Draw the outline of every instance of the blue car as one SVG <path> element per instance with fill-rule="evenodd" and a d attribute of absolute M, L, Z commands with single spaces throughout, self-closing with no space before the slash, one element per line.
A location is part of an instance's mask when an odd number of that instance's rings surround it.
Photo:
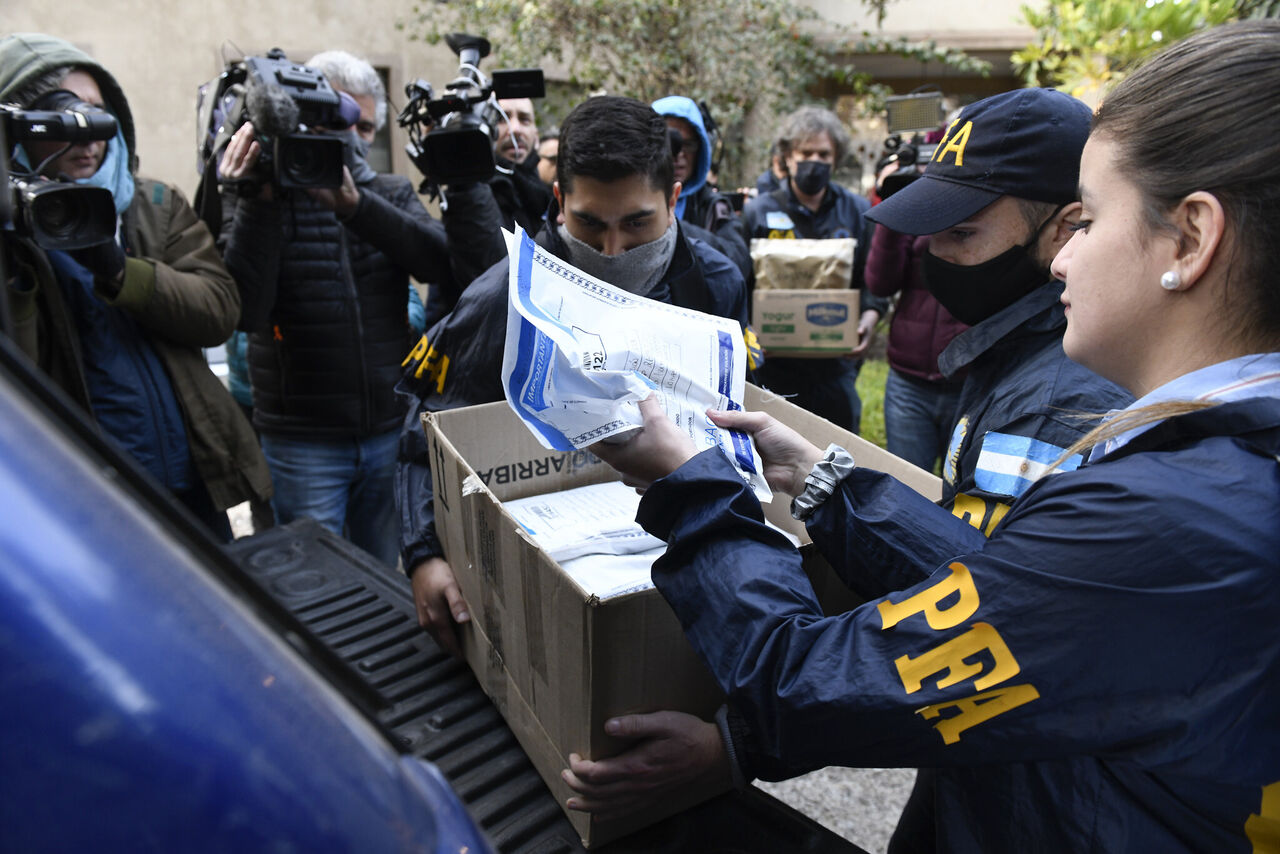
<path fill-rule="evenodd" d="M 264 601 L 230 580 L 231 559 L 192 530 L 156 514 L 155 496 L 82 422 L 68 421 L 55 393 L 41 387 L 0 334 L 0 659 L 0 849 L 15 851 L 491 852 L 491 845 L 435 766 L 412 755 L 325 671 L 324 655 L 309 656 L 306 639 Z"/>

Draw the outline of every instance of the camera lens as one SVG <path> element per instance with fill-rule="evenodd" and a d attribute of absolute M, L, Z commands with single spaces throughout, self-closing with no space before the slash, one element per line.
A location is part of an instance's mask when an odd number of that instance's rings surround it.
<path fill-rule="evenodd" d="M 45 202 L 40 208 L 38 212 L 41 228 L 51 233 L 61 234 L 74 229 L 75 222 L 79 219 L 76 207 L 66 199 L 63 194 L 59 194 L 47 197 Z"/>
<path fill-rule="evenodd" d="M 342 186 L 343 144 L 341 140 L 330 137 L 305 135 L 298 134 L 279 140 L 276 148 L 277 178 L 282 187 L 313 188 Z"/>
<path fill-rule="evenodd" d="M 314 148 L 303 144 L 296 144 L 290 148 L 289 155 L 281 164 L 281 168 L 287 172 L 289 179 L 293 182 L 305 185 L 313 183 L 322 164 L 322 160 Z"/>
<path fill-rule="evenodd" d="M 46 193 L 38 197 L 37 203 L 33 208 L 32 213 L 39 230 L 53 239 L 70 238 L 78 231 L 84 222 L 86 212 L 73 195 L 66 193 Z"/>
<path fill-rule="evenodd" d="M 21 233 L 28 235 L 41 247 L 47 249 L 72 249 L 92 245 L 108 239 L 115 233 L 116 216 L 111 194 L 106 189 L 42 181 L 35 184 L 19 184 L 17 195 Z"/>

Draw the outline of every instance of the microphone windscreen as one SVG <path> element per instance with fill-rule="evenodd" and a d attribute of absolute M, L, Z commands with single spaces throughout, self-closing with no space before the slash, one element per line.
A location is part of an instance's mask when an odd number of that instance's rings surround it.
<path fill-rule="evenodd" d="M 299 114 L 298 106 L 290 95 L 282 89 L 278 87 L 264 85 L 251 78 L 246 85 L 246 110 L 258 133 L 274 138 L 286 136 L 295 132 L 298 128 Z"/>

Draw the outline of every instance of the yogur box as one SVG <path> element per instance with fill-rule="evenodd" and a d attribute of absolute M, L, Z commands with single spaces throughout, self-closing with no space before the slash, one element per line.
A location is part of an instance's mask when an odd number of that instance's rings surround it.
<path fill-rule="evenodd" d="M 460 632 L 467 661 L 561 805 L 572 793 L 559 777 L 571 751 L 595 759 L 619 752 L 625 743 L 604 735 L 604 720 L 620 714 L 675 709 L 710 719 L 723 697 L 685 639 L 676 618 L 659 593 L 652 589 L 603 600 L 586 594 L 524 533 L 499 502 L 617 479 L 617 473 L 586 451 L 563 453 L 544 450 L 504 401 L 430 414 L 424 418 L 432 460 L 437 530 L 470 608 L 472 622 Z M 849 449 L 861 464 L 888 470 L 933 499 L 941 495 L 938 479 L 820 418 L 748 385 L 745 408 L 771 412 L 820 446 L 833 441 Z M 588 847 L 601 845 L 718 794 L 721 790 L 704 786 L 673 791 L 660 808 L 607 823 L 581 813 L 565 811 Z M 781 495 L 765 508 L 770 519 L 807 542 L 802 525 L 789 518 L 789 501 Z M 824 604 L 839 599 L 839 584 L 826 568 L 813 578 Z"/>
<path fill-rule="evenodd" d="M 750 246 L 755 282 L 752 298 L 752 322 L 760 344 L 768 355 L 795 357 L 833 357 L 851 354 L 858 344 L 859 293 L 851 289 L 857 240 L 853 238 L 812 239 L 775 237 L 751 239 Z M 790 219 L 784 216 L 779 228 L 790 228 Z"/>
<path fill-rule="evenodd" d="M 766 356 L 832 357 L 850 354 L 858 344 L 859 290 L 760 290 L 753 293 L 753 324 L 760 346 L 766 350 Z"/>

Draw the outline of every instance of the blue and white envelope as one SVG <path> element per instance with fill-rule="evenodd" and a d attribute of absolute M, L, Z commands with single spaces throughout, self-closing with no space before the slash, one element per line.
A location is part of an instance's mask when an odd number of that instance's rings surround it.
<path fill-rule="evenodd" d="M 523 230 L 506 234 L 510 258 L 508 318 L 502 377 L 507 402 L 546 448 L 568 452 L 636 429 L 643 425 L 637 403 L 656 391 L 666 414 L 701 448 L 718 446 L 763 502 L 771 499 L 758 454 L 748 434 L 719 428 L 704 415 L 707 409 L 740 409 L 744 394 L 747 353 L 740 326 L 736 321 L 636 296 L 584 273 L 535 244 Z"/>

